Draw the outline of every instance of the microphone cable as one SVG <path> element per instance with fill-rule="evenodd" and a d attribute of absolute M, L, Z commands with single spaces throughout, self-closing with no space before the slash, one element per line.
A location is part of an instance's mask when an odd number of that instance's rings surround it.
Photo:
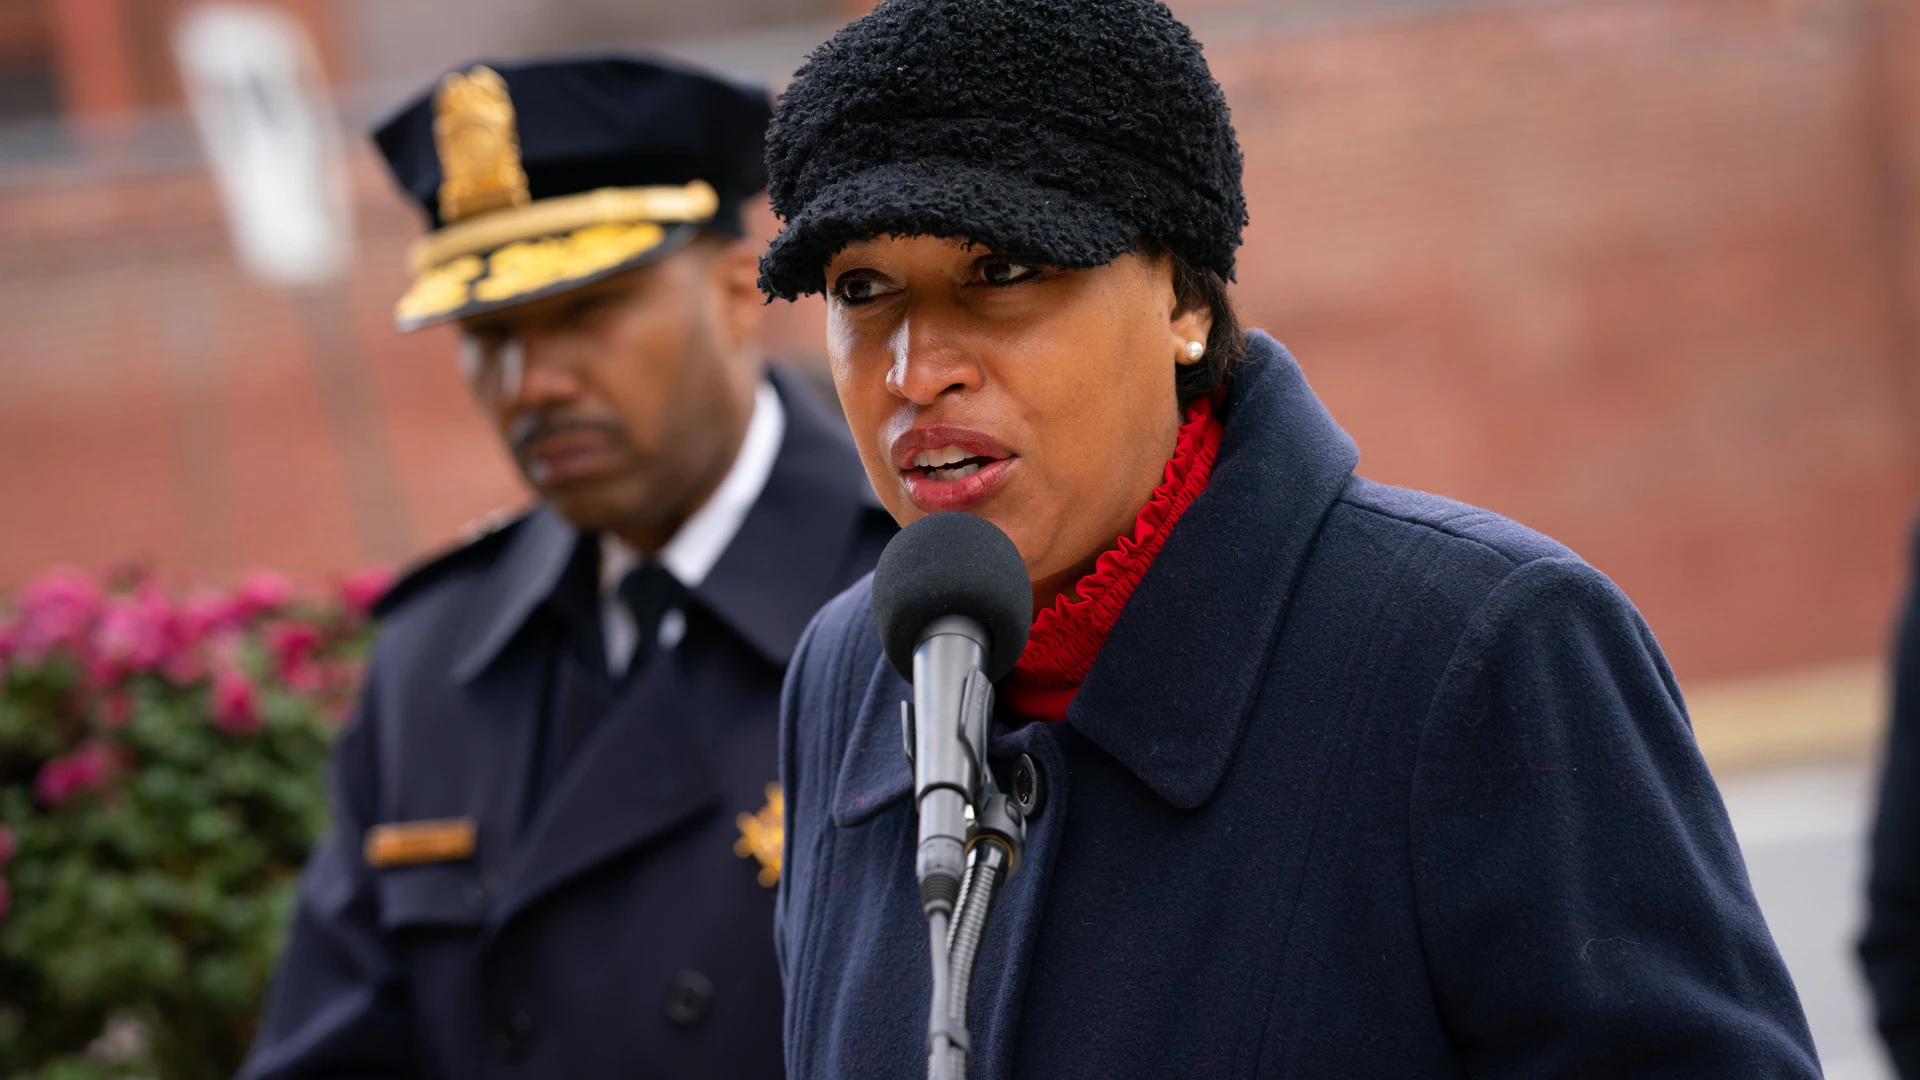
<path fill-rule="evenodd" d="M 930 1080 L 965 1080 L 969 1050 L 964 1021 L 955 1022 L 952 1017 L 954 995 L 950 957 L 947 946 L 950 917 L 945 911 L 935 911 L 928 914 L 932 959 L 932 996 L 927 1050 Z M 963 988 L 958 996 L 963 1004 L 967 991 Z"/>
<path fill-rule="evenodd" d="M 973 977 L 990 913 L 1013 858 L 1005 841 L 996 835 L 974 844 L 956 912 L 951 918 L 944 912 L 936 912 L 929 918 L 934 986 L 928 1051 L 930 1080 L 965 1080 L 970 1052 L 967 1030 L 967 1010 Z"/>

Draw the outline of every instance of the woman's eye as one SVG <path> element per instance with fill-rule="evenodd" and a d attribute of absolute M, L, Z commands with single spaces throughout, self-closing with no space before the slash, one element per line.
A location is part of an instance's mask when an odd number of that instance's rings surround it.
<path fill-rule="evenodd" d="M 1037 268 L 1008 260 L 992 260 L 984 263 L 981 268 L 981 275 L 985 283 L 992 285 L 1008 285 L 1027 279 L 1037 273 Z"/>

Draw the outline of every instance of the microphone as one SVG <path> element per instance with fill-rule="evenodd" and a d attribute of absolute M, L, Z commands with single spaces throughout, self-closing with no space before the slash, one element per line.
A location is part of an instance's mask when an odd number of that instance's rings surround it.
<path fill-rule="evenodd" d="M 1016 806 L 995 788 L 986 753 L 992 710 L 992 684 L 1012 669 L 1024 650 L 1032 618 L 1031 585 L 1017 548 L 1001 530 L 984 519 L 962 513 L 941 513 L 922 518 L 895 535 L 878 562 L 873 579 L 872 613 L 889 662 L 913 685 L 913 702 L 903 704 L 903 733 L 914 770 L 914 798 L 920 821 L 914 869 L 932 940 L 934 997 L 928 1040 L 930 1077 L 963 1077 L 968 1044 L 964 1016 L 973 963 L 998 885 L 1016 869 L 1025 828 Z M 968 871 L 969 849 L 980 848 L 975 868 Z"/>

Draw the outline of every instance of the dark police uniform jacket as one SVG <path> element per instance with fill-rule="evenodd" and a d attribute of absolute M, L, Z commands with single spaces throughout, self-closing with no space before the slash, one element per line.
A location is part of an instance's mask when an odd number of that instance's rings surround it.
<path fill-rule="evenodd" d="M 1876 1004 L 1877 1025 L 1901 1078 L 1920 1080 L 1920 534 L 1916 534 L 1913 559 L 1915 585 L 1899 624 L 1895 645 L 1893 701 L 1878 811 L 1871 838 L 1871 866 L 1868 888 L 1869 916 L 1859 949 Z"/>
<path fill-rule="evenodd" d="M 1356 478 L 1357 453 L 1276 341 L 1256 333 L 1246 369 L 1234 380 L 1211 484 L 1184 514 L 1127 605 L 1063 722 L 1002 728 L 995 755 L 1031 754 L 1048 793 L 1029 830 L 1024 862 L 994 908 L 969 1005 L 975 1080 L 1135 1077 L 1444 1078 L 1817 1078 L 1820 1069 L 1794 989 L 1753 898 L 1728 819 L 1691 735 L 1679 691 L 1650 633 L 1619 589 L 1565 548 L 1486 511 Z M 784 1039 L 793 1080 L 860 1080 L 925 1075 L 929 951 L 912 869 L 916 831 L 898 707 L 910 690 L 881 655 L 864 582 L 822 610 L 789 673 L 782 772 L 790 809 L 778 931 L 789 1003 Z"/>
<path fill-rule="evenodd" d="M 820 605 L 871 568 L 894 525 L 876 506 L 842 423 L 790 379 L 775 374 L 788 422 L 770 479 L 730 545 L 687 604 L 683 639 L 607 695 L 605 716 L 531 814 L 528 794 L 546 704 L 567 672 L 555 594 L 583 541 L 561 518 L 545 508 L 415 575 L 392 592 L 358 714 L 337 748 L 334 800 L 337 827 L 307 866 L 287 954 L 244 1077 L 779 1077 L 781 992 L 771 944 L 773 892 L 759 862 L 735 852 L 748 816 L 767 808 L 777 768 L 777 705 L 783 671 L 803 627 Z M 475 827 L 473 855 L 375 869 L 363 853 L 363 837 L 378 824 L 469 819 Z"/>

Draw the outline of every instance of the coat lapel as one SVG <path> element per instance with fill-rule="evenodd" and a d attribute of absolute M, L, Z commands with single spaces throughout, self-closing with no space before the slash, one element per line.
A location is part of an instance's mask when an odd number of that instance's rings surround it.
<path fill-rule="evenodd" d="M 1320 525 L 1346 486 L 1358 461 L 1358 449 L 1313 393 L 1298 365 L 1279 343 L 1263 332 L 1253 331 L 1245 367 L 1235 376 L 1225 415 L 1226 431 L 1208 487 L 1184 514 L 1126 606 L 1068 712 L 1068 721 L 1176 808 L 1203 806 L 1223 778 L 1269 658 L 1268 649 Z"/>
<path fill-rule="evenodd" d="M 578 534 L 549 509 L 541 508 L 516 525 L 503 553 L 475 588 L 467 607 L 466 632 L 452 653 L 451 679 L 463 730 L 459 737 L 474 749 L 466 756 L 480 771 L 469 780 L 476 785 L 470 800 L 480 816 L 478 860 L 494 874 L 510 865 L 525 825 L 532 761 L 538 742 L 540 717 L 550 690 L 551 647 L 507 648 L 558 581 L 574 551 Z M 406 760 L 395 748 L 388 751 L 386 761 Z"/>
<path fill-rule="evenodd" d="M 830 809 L 831 820 L 838 828 L 856 827 L 909 794 L 912 788 L 912 767 L 907 757 L 901 715 L 901 702 L 912 701 L 912 687 L 882 658 L 875 663 L 864 698 L 847 740 Z"/>
<path fill-rule="evenodd" d="M 470 684 L 494 662 L 527 622 L 535 610 L 553 593 L 575 551 L 580 535 L 550 507 L 541 506 L 520 524 L 505 553 L 489 572 L 470 610 L 476 613 L 455 655 L 452 674 L 457 682 Z"/>
<path fill-rule="evenodd" d="M 702 751 L 686 733 L 686 725 L 699 721 L 678 708 L 681 684 L 674 663 L 651 663 L 614 703 L 615 714 L 607 716 L 578 751 L 555 789 L 545 797 L 516 853 L 503 901 L 493 914 L 492 924 L 500 927 L 545 894 L 584 871 L 721 806 L 721 789 Z"/>
<path fill-rule="evenodd" d="M 465 737 L 480 743 L 474 759 L 485 762 L 484 775 L 475 778 L 484 786 L 474 794 L 473 805 L 481 807 L 481 858 L 491 874 L 499 875 L 512 863 L 520 837 L 524 835 L 532 774 L 528 765 L 537 751 L 540 726 L 531 720 L 538 716 L 549 689 L 547 650 L 530 648 L 490 666 L 461 691 L 475 722 Z"/>
<path fill-rule="evenodd" d="M 843 422 L 827 412 L 814 393 L 793 377 L 777 370 L 770 374 L 789 419 L 781 450 L 765 489 L 710 575 L 695 592 L 695 597 L 771 663 L 784 668 L 812 615 L 853 578 L 861 532 L 881 510 L 868 484 Z"/>

